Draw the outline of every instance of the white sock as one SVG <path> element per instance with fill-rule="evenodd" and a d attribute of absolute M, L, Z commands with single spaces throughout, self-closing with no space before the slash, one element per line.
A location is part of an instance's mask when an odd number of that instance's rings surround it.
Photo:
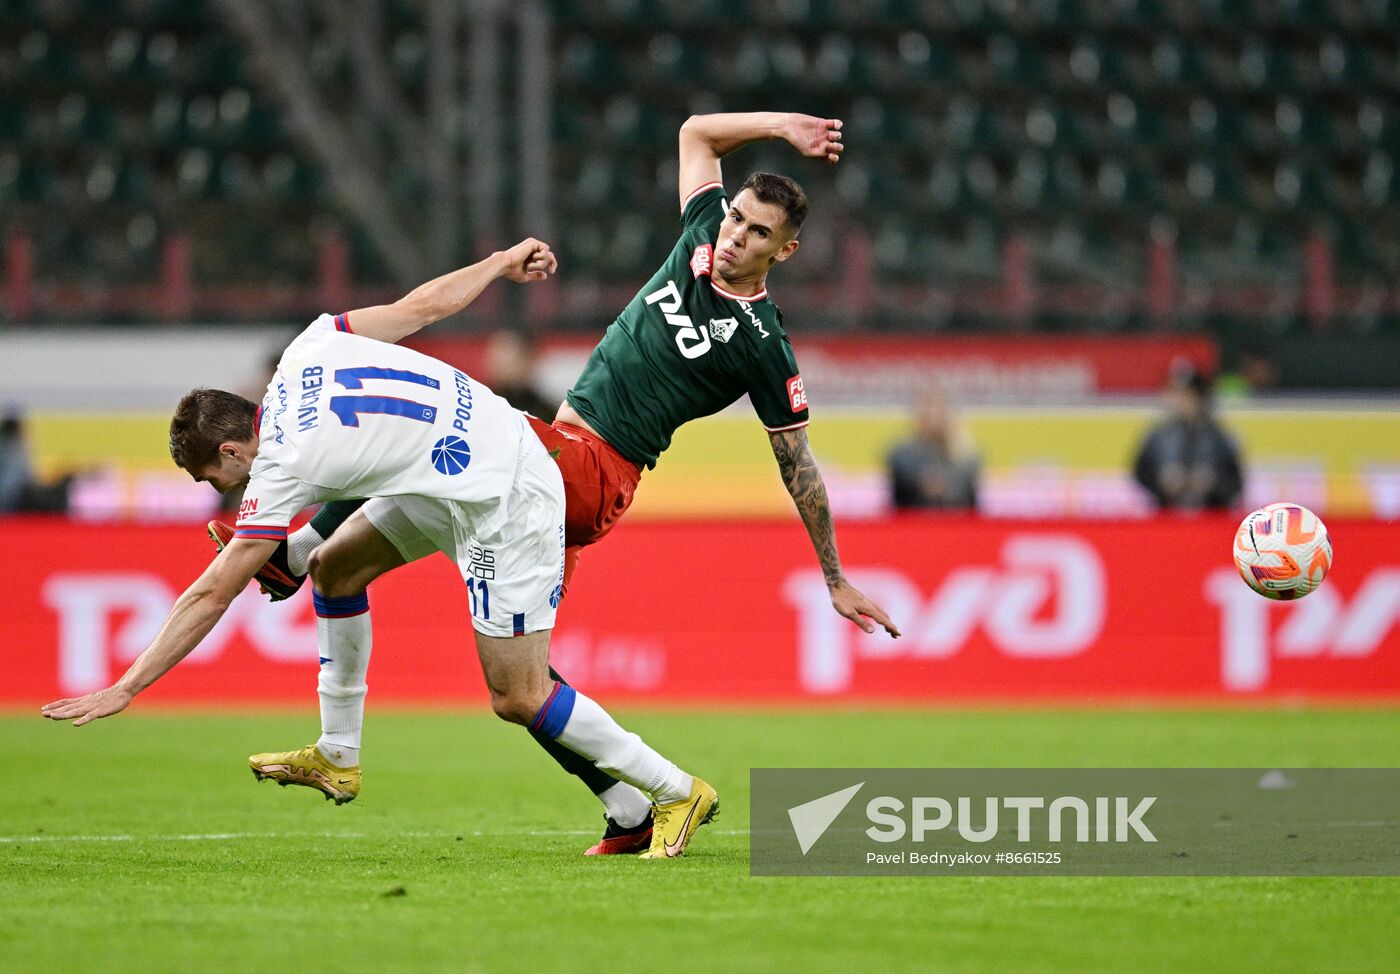
<path fill-rule="evenodd" d="M 309 556 L 324 540 L 308 522 L 288 537 L 288 565 L 294 575 L 306 575 L 308 568 Z"/>
<path fill-rule="evenodd" d="M 642 741 L 638 735 L 626 731 L 594 701 L 570 687 L 561 685 L 544 709 L 562 708 L 572 703 L 566 722 L 553 735 L 559 742 L 592 761 L 598 768 L 639 789 L 661 804 L 682 800 L 689 796 L 694 780 Z M 545 727 L 558 723 L 547 712 L 540 714 Z"/>
<path fill-rule="evenodd" d="M 317 621 L 318 643 L 321 663 L 318 684 L 322 729 L 318 747 L 329 760 L 342 767 L 358 764 L 367 685 L 365 681 L 371 653 L 372 633 L 366 595 L 341 599 L 326 599 L 316 592 L 314 599 L 318 616 Z"/>
<path fill-rule="evenodd" d="M 617 825 L 623 828 L 632 828 L 642 823 L 650 813 L 651 803 L 647 796 L 635 787 L 624 782 L 618 782 L 596 796 L 604 805 L 608 818 Z"/>

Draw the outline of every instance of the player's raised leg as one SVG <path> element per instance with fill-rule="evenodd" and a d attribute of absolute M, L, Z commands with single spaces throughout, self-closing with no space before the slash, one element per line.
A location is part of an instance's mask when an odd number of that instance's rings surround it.
<path fill-rule="evenodd" d="M 308 573 L 312 554 L 327 540 L 357 511 L 367 502 L 361 500 L 329 501 L 301 528 L 289 535 L 287 558 L 289 568 L 295 573 L 304 575 Z"/>
<path fill-rule="evenodd" d="M 289 598 L 297 592 L 307 576 L 310 556 L 352 514 L 364 504 L 364 500 L 329 501 L 304 525 L 279 544 L 273 555 L 254 577 L 262 590 L 274 602 Z M 207 532 L 218 550 L 222 551 L 234 537 L 235 529 L 221 520 L 208 521 Z"/>

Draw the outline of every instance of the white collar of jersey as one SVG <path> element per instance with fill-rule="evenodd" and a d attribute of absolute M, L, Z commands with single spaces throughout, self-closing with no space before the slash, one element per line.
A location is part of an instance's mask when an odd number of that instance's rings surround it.
<path fill-rule="evenodd" d="M 711 276 L 710 283 L 714 291 L 731 300 L 753 303 L 763 299 L 767 296 L 767 292 L 766 288 L 756 294 L 750 295 L 742 295 L 733 293 L 718 285 Z"/>

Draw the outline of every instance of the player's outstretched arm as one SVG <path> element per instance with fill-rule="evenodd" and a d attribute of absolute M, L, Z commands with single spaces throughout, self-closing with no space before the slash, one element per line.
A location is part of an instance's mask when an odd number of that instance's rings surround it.
<path fill-rule="evenodd" d="M 80 697 L 63 699 L 45 705 L 41 710 L 43 716 L 56 720 L 74 720 L 75 727 L 125 710 L 136 694 L 152 684 L 192 651 L 220 619 L 233 599 L 248 583 L 273 552 L 277 542 L 235 538 L 179 598 L 152 643 L 113 686 Z"/>
<path fill-rule="evenodd" d="M 534 238 L 528 238 L 508 249 L 497 252 L 483 260 L 425 283 L 392 304 L 369 307 L 348 312 L 350 329 L 356 334 L 390 343 L 395 343 L 425 327 L 459 312 L 468 306 L 495 280 L 504 278 L 521 284 L 545 280 L 557 270 L 557 259 L 548 244 Z"/>
<path fill-rule="evenodd" d="M 873 632 L 876 622 L 892 637 L 899 638 L 900 631 L 885 611 L 848 582 L 843 575 L 834 535 L 834 526 L 827 495 L 820 472 L 811 453 L 805 429 L 770 433 L 770 441 L 784 482 L 806 527 L 822 568 L 835 610 L 868 633 Z"/>
<path fill-rule="evenodd" d="M 838 163 L 843 150 L 840 120 L 823 118 L 795 113 L 758 112 L 754 113 L 729 113 L 692 116 L 681 127 L 679 138 L 679 162 L 678 191 L 682 206 L 694 189 L 722 179 L 720 160 L 729 153 L 752 142 L 783 138 L 805 157 L 827 160 L 831 164 Z"/>

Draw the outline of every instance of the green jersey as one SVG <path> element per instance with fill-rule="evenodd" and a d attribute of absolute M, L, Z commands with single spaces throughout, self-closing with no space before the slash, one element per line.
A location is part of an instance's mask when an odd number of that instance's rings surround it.
<path fill-rule="evenodd" d="M 730 293 L 712 279 L 714 245 L 728 206 L 723 186 L 717 182 L 698 188 L 682 207 L 682 235 L 664 263 L 606 331 L 566 399 L 576 412 L 624 457 L 651 468 L 670 443 L 675 430 L 688 421 L 717 412 L 747 393 L 760 420 L 770 432 L 800 428 L 808 423 L 808 404 L 803 384 L 778 308 L 767 299 L 767 291 L 746 297 Z"/>

